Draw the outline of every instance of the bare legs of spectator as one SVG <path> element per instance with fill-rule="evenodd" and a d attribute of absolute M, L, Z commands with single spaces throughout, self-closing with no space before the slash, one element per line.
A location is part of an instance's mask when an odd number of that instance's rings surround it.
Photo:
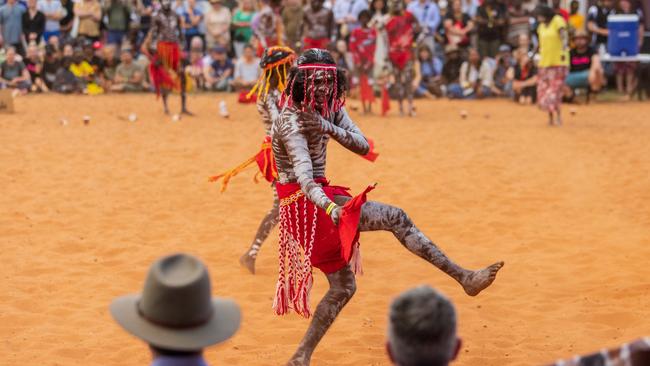
<path fill-rule="evenodd" d="M 390 231 L 400 243 L 411 252 L 446 273 L 460 284 L 468 295 L 475 296 L 493 283 L 498 271 L 504 266 L 502 261 L 477 271 L 468 270 L 455 263 L 450 259 L 423 233 L 416 227 L 406 213 L 400 208 L 377 202 L 368 202 L 363 205 L 359 226 L 360 231 Z M 317 307 L 309 327 L 296 352 L 288 363 L 287 366 L 306 366 L 310 364 L 311 357 L 317 345 L 343 308 L 352 297 L 356 290 L 355 276 L 351 268 L 347 266 L 340 270 L 327 275 L 329 283 L 329 289 Z M 336 204 L 342 205 L 350 198 L 348 197 L 335 196 Z"/>

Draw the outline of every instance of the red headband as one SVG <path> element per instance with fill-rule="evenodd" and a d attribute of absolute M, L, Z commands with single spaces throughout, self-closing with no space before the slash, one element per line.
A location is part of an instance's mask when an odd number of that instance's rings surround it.
<path fill-rule="evenodd" d="M 303 65 L 298 65 L 298 69 L 313 69 L 332 70 L 337 70 L 337 66 L 336 65 L 326 64 L 301 64 Z"/>

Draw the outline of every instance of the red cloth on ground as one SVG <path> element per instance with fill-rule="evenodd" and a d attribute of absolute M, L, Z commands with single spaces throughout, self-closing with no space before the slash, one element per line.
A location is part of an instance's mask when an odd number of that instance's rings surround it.
<path fill-rule="evenodd" d="M 303 40 L 303 49 L 305 50 L 313 48 L 320 49 L 327 49 L 327 47 L 329 43 L 329 38 L 325 38 L 315 39 L 307 37 L 306 36 Z"/>
<path fill-rule="evenodd" d="M 238 102 L 243 104 L 247 104 L 256 103 L 257 101 L 257 94 L 253 93 L 250 97 L 249 95 L 248 97 L 249 91 L 245 90 L 241 92 L 240 93 L 238 97 Z"/>
<path fill-rule="evenodd" d="M 406 66 L 411 59 L 414 39 L 414 32 L 413 28 L 417 21 L 415 17 L 410 12 L 406 11 L 401 15 L 392 15 L 386 26 L 386 30 L 388 35 L 389 51 L 389 58 L 395 67 L 401 70 Z"/>

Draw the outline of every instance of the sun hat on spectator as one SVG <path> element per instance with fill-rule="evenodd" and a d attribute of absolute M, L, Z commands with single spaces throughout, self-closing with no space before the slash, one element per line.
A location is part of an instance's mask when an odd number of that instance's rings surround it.
<path fill-rule="evenodd" d="M 161 258 L 152 265 L 147 276 L 142 293 L 118 297 L 110 306 L 111 315 L 126 331 L 152 345 L 160 348 L 179 351 L 196 351 L 211 345 L 222 342 L 233 336 L 239 327 L 241 315 L 238 305 L 232 300 L 211 297 L 211 285 L 207 269 L 201 261 L 191 255 L 183 254 L 176 254 Z"/>

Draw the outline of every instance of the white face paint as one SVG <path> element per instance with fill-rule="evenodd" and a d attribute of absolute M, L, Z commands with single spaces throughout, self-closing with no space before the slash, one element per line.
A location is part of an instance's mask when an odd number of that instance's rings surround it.
<path fill-rule="evenodd" d="M 315 105 L 321 106 L 325 103 L 334 91 L 334 71 L 322 70 L 316 70 L 313 77 L 314 99 Z"/>

